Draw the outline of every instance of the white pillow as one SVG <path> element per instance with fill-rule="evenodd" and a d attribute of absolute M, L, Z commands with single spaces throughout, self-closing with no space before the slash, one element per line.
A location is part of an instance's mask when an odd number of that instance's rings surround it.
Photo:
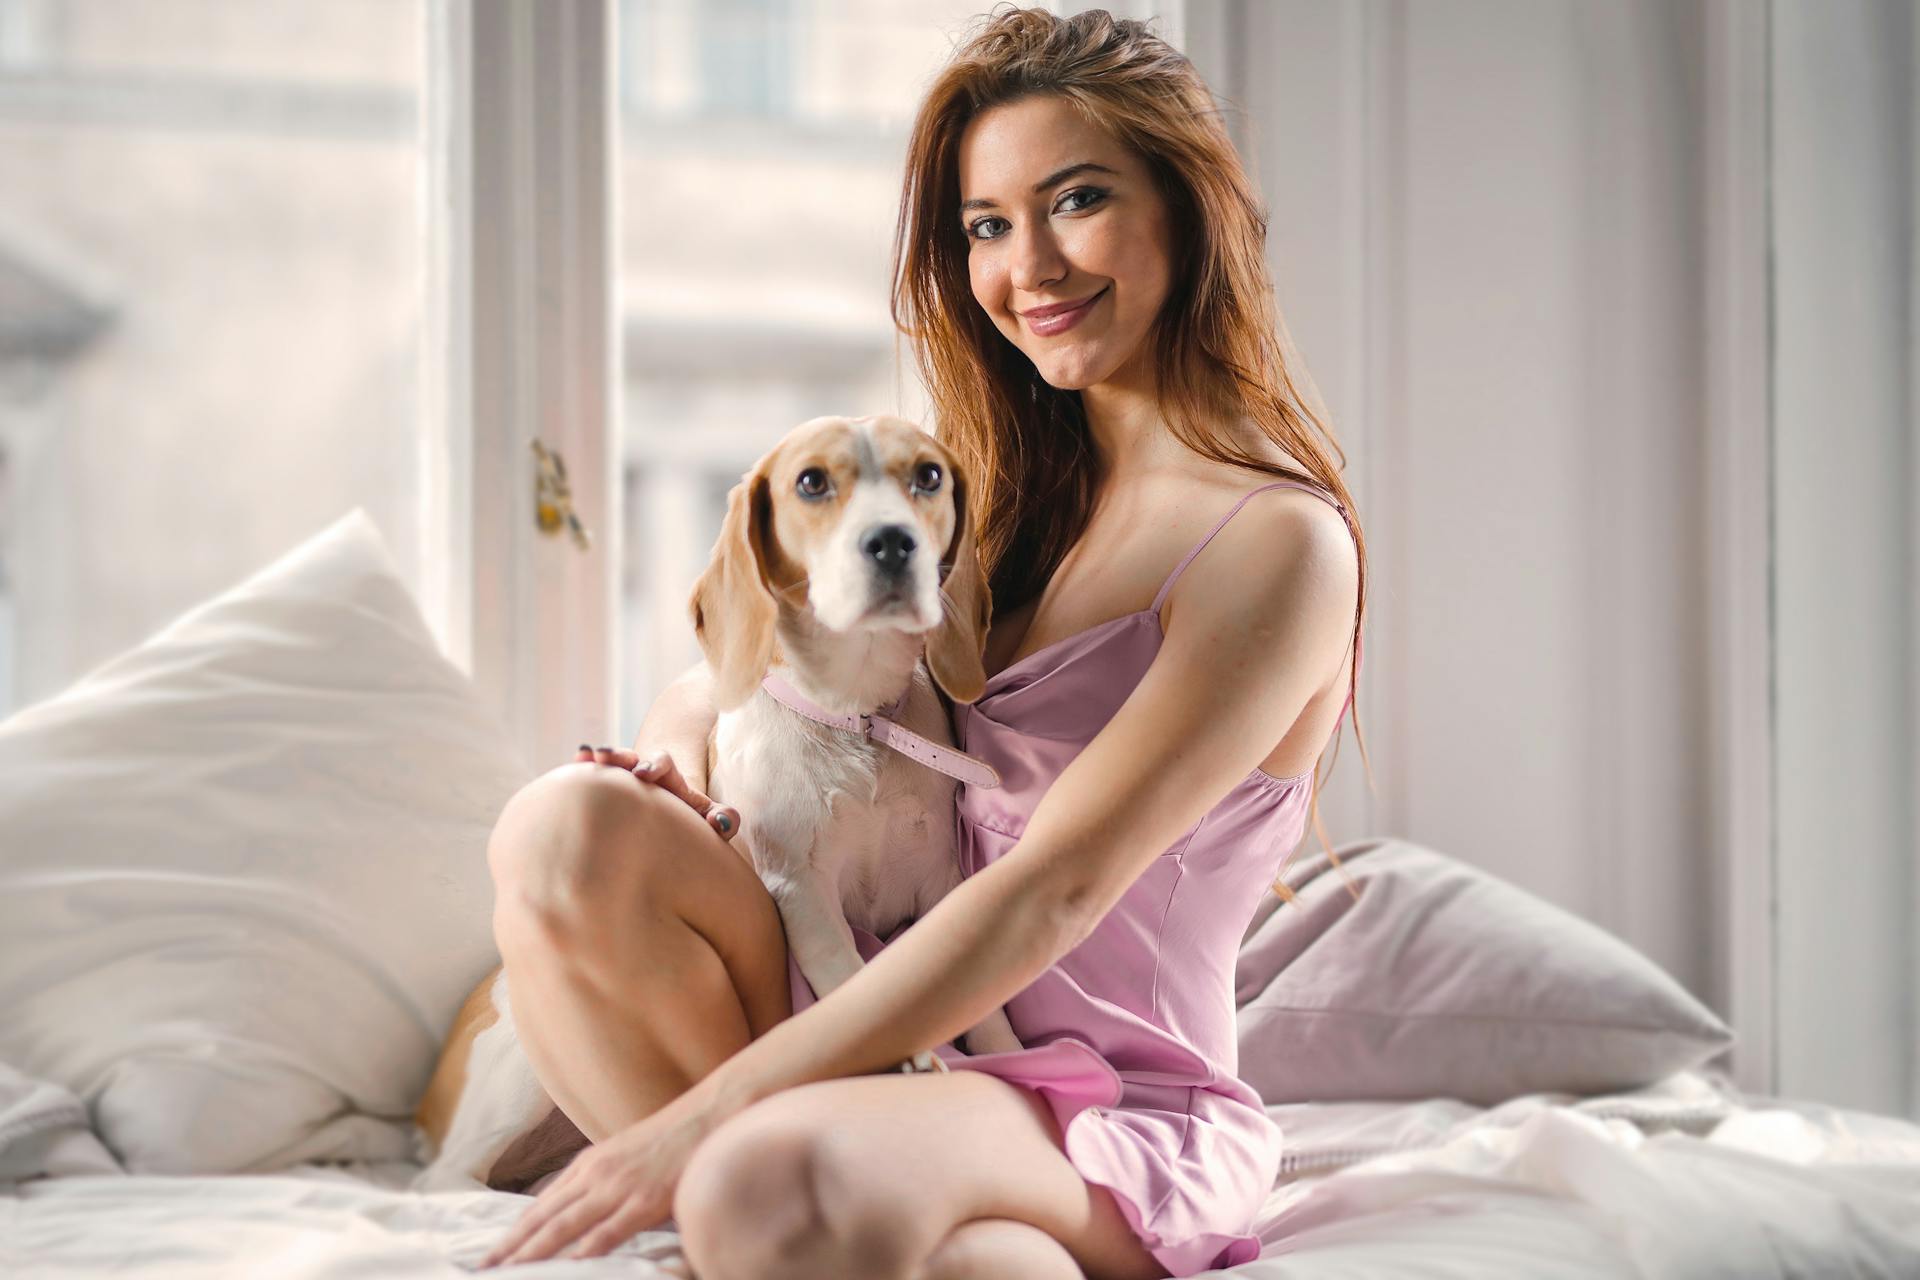
<path fill-rule="evenodd" d="M 0 722 L 0 1060 L 71 1089 L 88 1104 L 100 1135 L 134 1174 L 266 1171 L 313 1159 L 399 1159 L 411 1155 L 409 1119 L 461 1000 L 495 962 L 485 845 L 495 815 L 532 773 L 466 676 L 442 656 L 370 518 L 356 509 L 249 579 L 194 609 L 55 697 Z"/>

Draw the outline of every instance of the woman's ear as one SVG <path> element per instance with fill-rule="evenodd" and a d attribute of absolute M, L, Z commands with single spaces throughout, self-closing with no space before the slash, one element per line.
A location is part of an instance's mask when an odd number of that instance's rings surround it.
<path fill-rule="evenodd" d="M 766 549 L 772 515 L 769 485 L 763 470 L 756 468 L 730 491 L 727 511 L 708 566 L 696 582 L 689 603 L 696 636 L 714 677 L 713 703 L 717 711 L 726 711 L 746 701 L 771 669 L 774 648 L 777 605 L 767 576 Z"/>
<path fill-rule="evenodd" d="M 942 622 L 926 642 L 926 657 L 930 673 L 952 702 L 971 703 L 983 692 L 986 679 L 982 658 L 991 615 L 991 595 L 979 558 L 966 482 L 958 468 L 949 466 L 955 515 L 954 531 L 942 563 L 952 565 L 942 586 Z"/>

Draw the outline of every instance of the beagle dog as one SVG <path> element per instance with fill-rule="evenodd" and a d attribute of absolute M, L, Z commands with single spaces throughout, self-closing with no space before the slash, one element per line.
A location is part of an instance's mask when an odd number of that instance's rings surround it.
<path fill-rule="evenodd" d="M 922 915 L 962 879 L 953 840 L 956 782 L 997 787 L 994 770 L 952 748 L 948 715 L 933 685 L 955 702 L 971 702 L 984 689 L 983 649 L 992 603 L 977 554 L 964 477 L 947 447 L 909 421 L 875 416 L 816 418 L 793 429 L 734 486 L 712 555 L 688 602 L 695 632 L 710 671 L 717 719 L 707 744 L 708 794 L 744 816 L 735 847 L 748 857 L 779 909 L 790 953 L 820 1000 L 863 966 L 849 925 L 883 938 Z M 455 1034 L 472 1034 L 462 1082 L 442 1067 L 420 1108 L 416 1149 L 426 1166 L 414 1188 L 471 1187 L 518 1141 L 523 1157 L 543 1140 L 533 1130 L 555 1110 L 516 1043 L 503 971 L 474 993 L 456 1021 Z M 1023 1047 L 999 1009 L 964 1036 L 971 1054 Z M 900 1070 L 945 1070 L 937 1057 L 923 1052 Z"/>

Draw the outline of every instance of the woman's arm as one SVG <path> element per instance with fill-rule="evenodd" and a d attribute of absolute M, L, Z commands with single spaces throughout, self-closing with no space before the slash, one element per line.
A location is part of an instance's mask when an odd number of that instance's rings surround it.
<path fill-rule="evenodd" d="M 1326 520 L 1298 505 L 1251 511 L 1214 539 L 1232 548 L 1195 562 L 1175 591 L 1173 619 L 1153 664 L 1112 720 L 1047 790 L 1014 850 L 965 881 L 826 998 L 752 1040 L 666 1107 L 584 1151 L 489 1254 L 483 1266 L 548 1257 L 577 1239 L 578 1256 L 596 1256 L 666 1217 L 681 1176 L 706 1136 L 752 1102 L 796 1085 L 885 1068 L 969 1029 L 1083 940 L 1141 872 L 1272 751 L 1276 725 L 1292 725 L 1315 692 L 1344 661 L 1357 596 L 1357 564 L 1343 521 L 1316 501 Z"/>
<path fill-rule="evenodd" d="M 707 785 L 707 742 L 718 716 L 711 697 L 711 672 L 704 660 L 696 662 L 659 692 L 636 734 L 634 752 L 642 759 L 651 753 L 665 749 L 691 788 L 704 793 Z"/>
<path fill-rule="evenodd" d="M 1340 515 L 1317 503 L 1252 507 L 1214 540 L 1227 548 L 1195 562 L 1179 585 L 1163 644 L 1147 673 L 1110 722 L 1047 790 L 1013 851 L 967 879 L 841 987 L 747 1045 L 695 1087 L 712 1118 L 801 1083 L 880 1070 L 961 1033 L 1016 994 L 1085 938 L 1139 875 L 1272 751 L 1278 726 L 1289 726 L 1344 661 L 1357 599 L 1357 559 Z"/>

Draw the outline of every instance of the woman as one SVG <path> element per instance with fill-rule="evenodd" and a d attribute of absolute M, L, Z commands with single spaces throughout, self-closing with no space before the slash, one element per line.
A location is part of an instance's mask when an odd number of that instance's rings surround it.
<path fill-rule="evenodd" d="M 1318 759 L 1353 695 L 1365 556 L 1340 480 L 1288 376 L 1262 258 L 1264 220 L 1205 89 L 1185 59 L 1133 21 L 1009 10 L 986 21 L 935 82 L 914 126 L 895 249 L 896 317 L 914 340 L 944 438 L 970 466 L 996 615 L 986 646 L 987 690 L 955 713 L 959 744 L 1000 767 L 1007 788 L 961 795 L 958 831 L 967 879 L 819 1007 L 789 975 L 777 912 L 725 839 L 739 829 L 683 777 L 713 716 L 690 674 L 642 727 L 686 745 L 660 768 L 605 748 L 532 784 L 507 806 L 489 849 L 499 885 L 498 935 L 528 1053 L 559 1106 L 595 1143 L 550 1184 L 487 1261 L 597 1255 L 672 1215 L 702 1280 L 778 1276 L 1181 1276 L 1257 1256 L 1248 1228 L 1276 1173 L 1281 1135 L 1235 1072 L 1233 961 L 1246 923 L 1306 824 Z M 1004 1001 L 1026 1050 L 967 1060 L 945 1075 L 869 1075 L 950 1039 Z"/>

